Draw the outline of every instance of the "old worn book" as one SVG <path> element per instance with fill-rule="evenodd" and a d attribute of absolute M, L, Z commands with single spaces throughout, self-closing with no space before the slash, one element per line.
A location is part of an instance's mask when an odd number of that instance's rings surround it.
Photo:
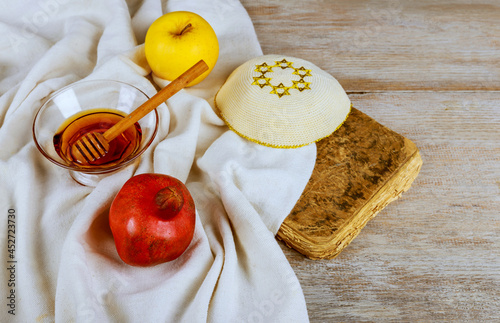
<path fill-rule="evenodd" d="M 285 244 L 312 259 L 325 259 L 334 258 L 355 238 L 370 219 L 409 188 L 419 172 L 422 162 L 418 149 L 413 142 L 389 129 L 355 108 L 352 108 L 350 115 L 342 126 L 333 134 L 317 143 L 317 160 L 312 175 L 301 196 L 291 213 L 283 222 L 277 235 Z"/>

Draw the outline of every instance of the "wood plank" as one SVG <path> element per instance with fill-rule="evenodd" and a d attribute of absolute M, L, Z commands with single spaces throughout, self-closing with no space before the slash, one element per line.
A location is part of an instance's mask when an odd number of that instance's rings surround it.
<path fill-rule="evenodd" d="M 317 160 L 312 176 L 290 215 L 284 220 L 277 235 L 286 244 L 312 259 L 334 258 L 357 236 L 362 229 L 377 213 L 407 190 L 419 172 L 422 162 L 417 148 L 411 141 L 383 126 L 359 110 L 352 108 L 350 115 L 340 129 L 327 138 L 317 143 Z"/>
<path fill-rule="evenodd" d="M 264 54 L 275 53 L 305 58 L 334 75 L 349 93 L 354 106 L 377 121 L 414 142 L 420 151 L 424 164 L 410 191 L 381 211 L 334 260 L 311 260 L 281 243 L 282 248 L 299 278 L 305 295 L 311 322 L 358 322 L 363 321 L 444 322 L 500 322 L 498 307 L 500 300 L 500 134 L 500 93 L 482 92 L 500 90 L 499 42 L 498 38 L 499 2 L 491 0 L 476 2 L 468 0 L 419 1 L 351 0 L 327 1 L 323 0 L 278 2 L 258 0 L 254 1 L 242 0 L 253 20 Z M 393 91 L 423 91 L 418 93 L 397 93 Z M 466 91 L 461 93 L 445 91 Z"/>
<path fill-rule="evenodd" d="M 411 189 L 398 200 L 390 204 L 365 226 L 356 239 L 335 258 L 330 260 L 311 260 L 282 244 L 282 248 L 300 280 L 305 296 L 311 322 L 407 321 L 488 322 L 500 320 L 498 308 L 500 297 L 500 134 L 500 93 L 423 93 L 374 93 L 350 96 L 354 106 L 379 122 L 413 141 L 419 148 L 424 164 Z"/>
<path fill-rule="evenodd" d="M 354 0 L 327 1 L 323 0 L 303 1 L 255 1 L 243 0 L 242 3 L 247 10 L 254 24 L 264 54 L 280 54 L 299 57 L 311 61 L 337 78 L 348 92 L 425 90 L 442 91 L 500 90 L 500 41 L 498 35 L 500 31 L 500 1 L 490 0 L 475 3 L 469 0 L 380 1 Z"/>

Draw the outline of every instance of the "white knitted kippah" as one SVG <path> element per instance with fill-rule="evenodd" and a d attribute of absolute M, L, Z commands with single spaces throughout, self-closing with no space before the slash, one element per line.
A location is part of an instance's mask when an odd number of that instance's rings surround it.
<path fill-rule="evenodd" d="M 332 134 L 345 120 L 349 113 L 351 104 L 349 99 L 342 87 L 334 77 L 308 61 L 299 58 L 276 55 L 265 55 L 250 60 L 243 64 L 233 71 L 215 97 L 215 102 L 219 114 L 230 128 L 243 137 L 260 144 L 277 148 L 296 148 L 315 142 Z"/>

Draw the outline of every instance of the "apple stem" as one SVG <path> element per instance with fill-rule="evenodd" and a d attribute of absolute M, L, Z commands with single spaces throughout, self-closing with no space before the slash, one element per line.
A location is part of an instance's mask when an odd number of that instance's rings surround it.
<path fill-rule="evenodd" d="M 168 186 L 158 191 L 155 197 L 155 202 L 161 211 L 166 211 L 161 213 L 167 218 L 174 216 L 182 209 L 184 202 L 182 194 L 176 187 Z"/>
<path fill-rule="evenodd" d="M 179 36 L 186 32 L 186 31 L 192 27 L 192 25 L 190 22 L 189 24 L 185 26 L 179 34 Z"/>

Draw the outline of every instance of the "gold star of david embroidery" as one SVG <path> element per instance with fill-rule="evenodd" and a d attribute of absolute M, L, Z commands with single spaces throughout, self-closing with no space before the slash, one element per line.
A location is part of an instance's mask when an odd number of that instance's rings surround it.
<path fill-rule="evenodd" d="M 289 62 L 285 59 L 279 61 L 275 61 L 275 65 L 269 65 L 265 62 L 261 64 L 255 66 L 254 71 L 260 73 L 260 75 L 256 77 L 253 77 L 252 85 L 256 85 L 263 89 L 265 86 L 269 86 L 273 89 L 268 94 L 275 94 L 280 98 L 286 95 L 291 95 L 289 91 L 292 89 L 295 89 L 301 92 L 305 90 L 311 90 L 310 86 L 312 82 L 307 82 L 303 79 L 306 77 L 312 77 L 311 70 L 304 67 L 297 68 L 293 67 L 293 62 Z M 266 73 L 274 73 L 273 68 L 278 68 L 279 67 L 284 70 L 289 68 L 293 70 L 292 75 L 298 75 L 300 79 L 297 81 L 291 80 L 293 85 L 289 86 L 285 86 L 283 83 L 279 83 L 279 85 L 273 85 L 271 82 L 273 77 L 266 77 Z"/>
<path fill-rule="evenodd" d="M 279 95 L 277 96 L 281 98 L 284 95 L 290 95 L 289 91 L 290 87 L 286 87 L 281 83 L 277 86 L 273 86 L 273 90 L 269 93 Z"/>
<path fill-rule="evenodd" d="M 265 86 L 272 86 L 270 83 L 271 78 L 266 78 L 264 74 L 261 75 L 257 77 L 253 77 L 254 81 L 252 84 L 253 85 L 257 85 L 261 87 L 262 88 Z"/>
<path fill-rule="evenodd" d="M 304 90 L 310 89 L 309 85 L 311 84 L 310 82 L 306 82 L 302 79 L 299 81 L 291 81 L 293 82 L 293 86 L 291 88 L 299 90 L 301 93 Z"/>
<path fill-rule="evenodd" d="M 277 67 L 281 67 L 283 69 L 289 68 L 293 68 L 293 62 L 289 62 L 285 59 L 281 60 L 283 61 L 275 61 Z"/>
<path fill-rule="evenodd" d="M 268 72 L 273 72 L 272 69 L 272 68 L 276 66 L 270 66 L 266 63 L 264 61 L 264 63 L 260 65 L 256 65 L 256 69 L 254 71 L 258 72 L 263 74 L 263 75 Z"/>
<path fill-rule="evenodd" d="M 291 74 L 298 75 L 302 78 L 308 76 L 313 76 L 310 74 L 311 70 L 307 69 L 303 68 L 305 67 L 301 67 L 299 68 L 295 68 L 295 71 Z"/>

